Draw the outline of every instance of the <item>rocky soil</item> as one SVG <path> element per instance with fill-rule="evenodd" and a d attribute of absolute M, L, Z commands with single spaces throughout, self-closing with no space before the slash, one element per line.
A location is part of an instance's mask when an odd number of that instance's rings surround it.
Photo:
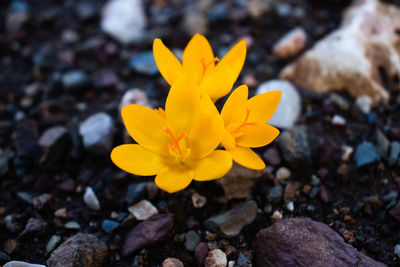
<path fill-rule="evenodd" d="M 313 53 L 325 59 L 336 58 L 322 53 L 317 43 L 325 43 L 350 23 L 352 14 L 360 21 L 358 7 L 375 0 L 356 1 L 349 13 L 349 0 L 308 1 L 304 0 L 264 1 L 257 0 L 193 1 L 187 0 L 39 1 L 9 0 L 0 3 L 0 266 L 176 266 L 308 266 L 322 262 L 327 266 L 400 266 L 400 92 L 399 75 L 396 71 L 400 40 L 400 28 L 392 18 L 400 8 L 400 1 L 380 1 L 384 5 L 377 17 L 383 26 L 360 33 L 360 37 L 339 32 L 352 46 L 334 52 L 341 55 L 358 55 L 353 60 L 326 62 L 327 73 L 340 68 L 344 74 L 320 78 L 323 72 L 307 72 L 308 77 L 314 75 L 325 84 L 346 85 L 341 91 L 332 91 L 301 80 L 304 74 L 287 77 L 282 71 L 287 66 L 303 65 Z M 118 112 L 122 106 L 133 102 L 155 108 L 163 104 L 169 87 L 159 74 L 151 52 L 152 40 L 160 36 L 178 57 L 193 33 L 205 33 L 218 57 L 222 57 L 237 40 L 245 39 L 248 49 L 245 65 L 236 85 L 248 83 L 252 95 L 272 90 L 283 90 L 282 102 L 270 123 L 281 129 L 281 134 L 271 145 L 257 150 L 268 165 L 264 171 L 253 171 L 236 166 L 222 180 L 206 182 L 193 182 L 187 189 L 172 195 L 158 189 L 150 178 L 138 177 L 125 173 L 112 164 L 109 155 L 114 146 L 132 141 L 125 131 Z M 372 46 L 393 60 L 377 61 L 366 42 Z M 359 85 L 360 80 L 376 89 L 366 92 Z M 364 63 L 362 71 L 357 73 L 358 60 Z M 384 46 L 374 47 L 383 40 L 391 40 Z"/>

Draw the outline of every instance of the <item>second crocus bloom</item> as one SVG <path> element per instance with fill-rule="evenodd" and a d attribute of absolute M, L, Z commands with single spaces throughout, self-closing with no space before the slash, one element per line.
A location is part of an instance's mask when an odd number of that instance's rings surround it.
<path fill-rule="evenodd" d="M 228 98 L 221 112 L 221 117 L 223 118 L 225 129 L 224 136 L 222 140 L 222 145 L 231 155 L 233 160 L 246 167 L 252 169 L 262 169 L 266 167 L 262 159 L 250 148 L 255 148 L 264 146 L 272 142 L 279 134 L 279 130 L 267 124 L 266 124 L 272 116 L 279 104 L 281 96 L 281 91 L 274 91 L 261 94 L 248 99 L 248 88 L 245 84 L 235 90 Z"/>
<path fill-rule="evenodd" d="M 242 69 L 246 55 L 246 45 L 243 40 L 239 41 L 221 60 L 214 56 L 213 50 L 205 37 L 199 34 L 195 34 L 192 38 L 184 50 L 182 63 L 178 60 L 168 48 L 164 45 L 160 39 L 155 39 L 153 45 L 153 52 L 155 60 L 161 74 L 170 85 L 172 86 L 177 79 L 183 75 L 189 78 L 199 90 L 200 94 L 207 94 L 214 102 L 220 98 L 226 95 L 230 92 Z"/>

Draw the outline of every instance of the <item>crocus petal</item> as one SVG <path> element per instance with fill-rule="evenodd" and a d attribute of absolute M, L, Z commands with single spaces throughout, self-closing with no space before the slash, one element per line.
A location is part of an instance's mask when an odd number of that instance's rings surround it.
<path fill-rule="evenodd" d="M 221 114 L 226 127 L 231 123 L 236 123 L 240 125 L 244 121 L 246 114 L 248 94 L 248 88 L 245 84 L 235 89 L 229 97 L 226 102 L 222 109 Z"/>
<path fill-rule="evenodd" d="M 200 97 L 197 90 L 189 80 L 185 76 L 181 76 L 172 86 L 167 97 L 165 107 L 165 115 L 169 125 L 172 129 L 176 135 L 183 133 L 189 134 L 190 129 L 193 121 L 197 116 L 200 112 Z"/>
<path fill-rule="evenodd" d="M 236 143 L 235 139 L 229 131 L 225 130 L 224 133 L 223 138 L 222 136 L 221 144 L 224 148 L 228 150 L 233 149 L 235 148 L 236 144 Z"/>
<path fill-rule="evenodd" d="M 233 83 L 236 81 L 243 67 L 246 55 L 246 50 L 247 50 L 245 41 L 241 40 L 225 55 L 217 65 L 216 68 L 221 68 L 225 66 L 229 66 L 232 70 L 232 77 Z"/>
<path fill-rule="evenodd" d="M 156 64 L 161 74 L 167 82 L 171 85 L 182 75 L 182 66 L 178 59 L 174 56 L 172 52 L 165 46 L 161 40 L 157 38 L 153 43 L 153 52 Z"/>
<path fill-rule="evenodd" d="M 200 116 L 195 122 L 194 120 L 193 126 L 190 132 L 187 140 L 188 144 L 191 150 L 191 159 L 199 159 L 204 157 L 208 155 L 220 144 L 222 137 L 224 133 L 224 127 L 222 119 L 219 115 L 213 114 L 209 114 Z"/>
<path fill-rule="evenodd" d="M 229 153 L 225 151 L 221 150 L 215 150 L 208 156 L 194 163 L 194 180 L 199 181 L 207 181 L 220 178 L 224 176 L 232 167 L 232 159 Z"/>
<path fill-rule="evenodd" d="M 168 145 L 171 141 L 170 136 L 165 132 L 164 128 L 167 126 L 166 121 L 159 113 L 147 107 L 135 104 L 131 104 L 123 107 L 121 113 L 125 126 L 131 136 L 134 140 L 145 148 L 153 152 L 158 153 L 164 155 L 168 155 Z"/>
<path fill-rule="evenodd" d="M 230 92 L 234 84 L 235 80 L 233 79 L 232 68 L 226 66 L 219 69 L 202 80 L 198 88 L 201 94 L 202 93 L 209 95 L 211 99 L 215 102 L 226 95 Z"/>
<path fill-rule="evenodd" d="M 170 167 L 166 167 L 159 172 L 155 179 L 155 182 L 159 188 L 169 193 L 173 193 L 181 190 L 187 187 L 191 182 L 193 178 L 194 172 L 191 170 L 181 168 L 177 167 L 178 168 Z"/>
<path fill-rule="evenodd" d="M 182 64 L 185 73 L 192 76 L 196 83 L 197 83 L 201 80 L 202 76 L 212 71 L 214 67 L 214 63 L 210 64 L 206 70 L 203 74 L 203 65 L 202 61 L 204 60 L 204 64 L 206 64 L 213 61 L 214 55 L 211 47 L 209 43 L 205 37 L 199 34 L 195 34 L 184 49 Z"/>
<path fill-rule="evenodd" d="M 114 148 L 111 153 L 111 159 L 113 163 L 123 170 L 130 173 L 137 175 L 141 175 L 145 176 L 154 175 L 158 173 L 166 166 L 164 157 L 156 153 L 150 151 L 137 144 L 124 144 L 126 145 L 121 145 Z"/>
<path fill-rule="evenodd" d="M 265 124 L 259 124 L 255 125 L 248 125 L 240 131 L 244 134 L 236 139 L 236 144 L 241 146 L 248 147 L 261 147 L 266 145 L 272 142 L 279 134 L 279 130 L 269 125 Z"/>
<path fill-rule="evenodd" d="M 219 112 L 215 105 L 211 99 L 207 94 L 202 94 L 200 98 L 200 102 L 201 110 L 202 114 L 210 114 L 219 115 Z"/>
<path fill-rule="evenodd" d="M 261 158 L 250 148 L 247 147 L 237 146 L 233 149 L 227 150 L 231 155 L 233 160 L 243 166 L 252 169 L 260 170 L 265 168 L 265 165 Z"/>
<path fill-rule="evenodd" d="M 279 104 L 281 96 L 281 91 L 271 91 L 255 96 L 248 100 L 248 106 L 250 113 L 248 121 L 251 122 L 265 123 L 269 121 L 272 116 L 277 108 Z"/>

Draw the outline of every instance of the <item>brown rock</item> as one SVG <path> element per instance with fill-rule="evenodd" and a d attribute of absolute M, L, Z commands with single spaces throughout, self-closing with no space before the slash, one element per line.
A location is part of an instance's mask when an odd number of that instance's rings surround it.
<path fill-rule="evenodd" d="M 222 178 L 216 181 L 222 186 L 224 190 L 225 196 L 228 200 L 235 198 L 247 198 L 250 194 L 253 187 L 258 178 L 262 176 L 264 172 L 263 170 L 253 170 L 234 163 L 232 169 Z"/>
<path fill-rule="evenodd" d="M 380 210 L 384 204 L 383 203 L 379 198 L 379 196 L 377 195 L 373 195 L 371 196 L 365 197 L 364 196 L 363 201 L 365 204 L 369 204 L 373 210 L 374 211 L 376 212 Z"/>
<path fill-rule="evenodd" d="M 355 97 L 367 95 L 373 100 L 373 104 L 388 100 L 390 94 L 384 89 L 378 68 L 383 67 L 388 77 L 388 87 L 393 88 L 399 88 L 400 84 L 396 78 L 400 76 L 400 50 L 398 49 L 400 42 L 396 29 L 400 29 L 400 11 L 398 7 L 375 0 L 358 0 L 344 12 L 342 24 L 340 28 L 317 43 L 312 49 L 308 51 L 299 59 L 282 70 L 280 77 L 291 81 L 300 87 L 307 88 L 319 93 L 323 93 L 333 90 L 341 90 L 345 88 L 349 94 Z"/>
<path fill-rule="evenodd" d="M 304 49 L 306 44 L 307 38 L 306 34 L 303 28 L 299 27 L 296 27 L 284 35 L 273 47 L 273 51 L 276 56 L 283 59 L 293 57 L 297 55 Z"/>
<path fill-rule="evenodd" d="M 345 242 L 341 236 L 322 223 L 314 221 L 309 218 L 293 218 L 289 219 L 283 219 L 276 222 L 270 226 L 258 232 L 252 246 L 256 249 L 256 258 L 259 266 L 323 266 L 327 267 L 342 266 L 357 266 L 361 267 L 374 266 L 385 266 L 383 263 L 377 262 L 364 254 L 357 251 L 350 245 Z"/>
<path fill-rule="evenodd" d="M 133 227 L 128 233 L 122 247 L 122 254 L 125 258 L 130 255 L 137 250 L 149 245 L 151 245 L 159 241 L 165 237 L 172 229 L 174 224 L 173 221 L 173 214 L 161 214 L 153 216 L 139 224 Z"/>
<path fill-rule="evenodd" d="M 21 244 L 18 240 L 12 239 L 8 239 L 4 244 L 4 250 L 7 254 L 12 255 L 14 253 L 18 252 L 21 248 Z"/>
<path fill-rule="evenodd" d="M 289 183 L 288 183 L 285 188 L 284 193 L 284 203 L 286 204 L 294 199 L 296 195 L 296 188 L 293 184 Z"/>
<path fill-rule="evenodd" d="M 68 239 L 63 243 L 55 250 L 51 253 L 50 257 L 47 261 L 47 267 L 99 267 L 103 266 L 103 262 L 108 253 L 107 245 L 102 241 L 99 240 L 96 236 L 89 234 L 78 233 Z"/>
<path fill-rule="evenodd" d="M 53 208 L 52 197 L 51 195 L 46 193 L 47 194 L 43 194 L 34 198 L 33 199 L 33 204 L 34 208 L 41 211 L 46 210 L 52 210 Z"/>
<path fill-rule="evenodd" d="M 219 249 L 215 249 L 211 251 L 210 251 L 205 261 L 205 267 L 226 267 L 227 265 L 227 257 L 225 253 L 221 250 Z"/>

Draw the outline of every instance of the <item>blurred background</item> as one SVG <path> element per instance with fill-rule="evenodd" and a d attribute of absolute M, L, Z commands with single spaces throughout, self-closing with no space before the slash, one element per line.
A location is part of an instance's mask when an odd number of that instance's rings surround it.
<path fill-rule="evenodd" d="M 253 242 L 256 232 L 281 218 L 308 217 L 327 224 L 349 244 L 369 256 L 390 266 L 398 266 L 400 262 L 400 205 L 399 201 L 400 173 L 400 1 L 351 0 L 248 0 L 203 1 L 185 0 L 122 0 L 100 1 L 0 0 L 0 265 L 12 259 L 54 266 L 67 266 L 55 248 L 78 232 L 94 234 L 83 238 L 101 252 L 98 256 L 87 253 L 83 255 L 105 266 L 159 266 L 168 257 L 177 257 L 187 266 L 201 266 L 209 250 L 219 247 L 236 266 L 264 266 L 256 257 L 263 252 L 262 245 Z M 119 113 L 122 106 L 134 103 L 154 107 L 163 106 L 169 87 L 159 73 L 152 54 L 152 41 L 160 37 L 179 59 L 187 43 L 196 32 L 206 35 L 217 57 L 222 58 L 237 41 L 244 39 L 247 45 L 247 55 L 244 67 L 235 86 L 248 84 L 251 96 L 272 90 L 283 90 L 283 99 L 270 123 L 281 129 L 281 135 L 275 143 L 257 150 L 268 166 L 261 174 L 242 170 L 216 182 L 194 183 L 187 189 L 173 195 L 157 190 L 151 179 L 126 174 L 113 165 L 109 157 L 112 147 L 132 141 L 125 131 Z M 240 214 L 254 219 L 238 227 L 240 232 L 230 237 L 206 223 L 207 219 L 241 203 L 245 199 L 257 203 L 253 214 Z M 145 219 L 157 213 L 174 215 L 174 221 L 155 219 L 151 230 L 134 228 L 144 219 L 136 214 L 132 205 L 145 199 Z M 124 241 L 127 237 L 163 228 L 172 230 L 142 244 L 133 245 Z M 231 221 L 241 221 L 237 218 L 227 218 Z M 197 252 L 192 250 L 203 243 Z"/>

